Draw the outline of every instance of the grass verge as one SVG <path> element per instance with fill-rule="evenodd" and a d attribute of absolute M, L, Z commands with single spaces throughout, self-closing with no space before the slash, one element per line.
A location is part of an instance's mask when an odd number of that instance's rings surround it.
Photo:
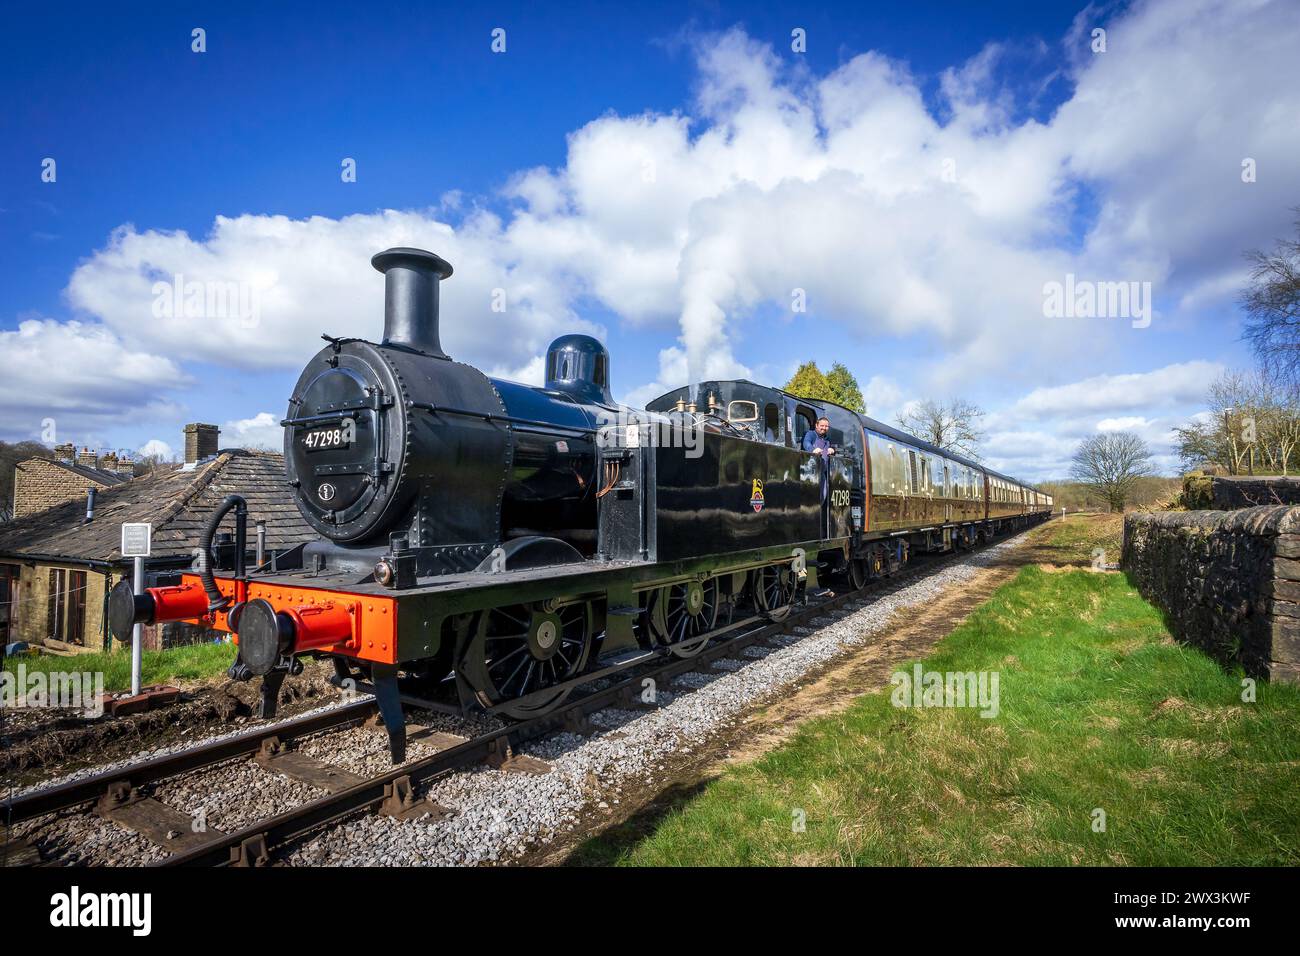
<path fill-rule="evenodd" d="M 1091 564 L 1095 558 L 1099 564 L 1118 562 L 1121 554 L 1123 535 L 1123 514 L 1088 514 L 1070 516 L 1052 521 L 1044 530 L 1047 546 L 1061 554 L 1063 563 Z"/>
<path fill-rule="evenodd" d="M 1158 614 L 1118 574 L 1049 573 L 1031 564 L 952 632 L 924 666 L 927 671 L 995 671 L 1000 679 L 998 716 L 983 718 L 975 708 L 895 708 L 889 691 L 864 696 L 839 715 L 811 720 L 785 745 L 754 762 L 730 769 L 653 821 L 632 821 L 582 845 L 572 858 L 575 863 L 645 865 L 1079 865 L 1294 865 L 1300 861 L 1300 689 L 1260 683 L 1255 702 L 1244 702 L 1241 675 L 1223 672 L 1208 656 L 1173 643 Z M 1054 535 L 1101 534 L 1094 521 L 1083 532 L 1068 525 L 1050 532 Z"/>
<path fill-rule="evenodd" d="M 145 651 L 142 657 L 142 684 L 192 684 L 213 678 L 225 671 L 235 659 L 235 647 L 225 643 L 206 643 L 155 651 Z M 28 674 L 39 672 L 103 672 L 105 691 L 129 690 L 131 682 L 131 655 L 129 647 L 118 644 L 113 651 L 64 656 L 41 654 L 26 654 L 5 659 L 4 672 L 15 673 L 20 663 Z"/>

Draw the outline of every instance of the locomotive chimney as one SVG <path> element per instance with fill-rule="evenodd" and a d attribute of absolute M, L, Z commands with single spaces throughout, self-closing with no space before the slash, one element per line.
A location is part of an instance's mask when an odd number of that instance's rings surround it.
<path fill-rule="evenodd" d="M 442 358 L 447 358 L 440 345 L 438 324 L 439 314 L 439 283 L 453 273 L 451 265 L 435 254 L 419 249 L 402 247 L 389 249 L 375 255 L 371 260 L 374 268 L 385 274 L 385 318 L 383 344 L 409 347 Z"/>

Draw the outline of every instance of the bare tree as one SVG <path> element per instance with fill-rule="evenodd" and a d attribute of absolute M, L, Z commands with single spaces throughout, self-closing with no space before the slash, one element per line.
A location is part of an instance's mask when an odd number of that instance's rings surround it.
<path fill-rule="evenodd" d="M 1106 502 L 1113 511 L 1122 512 L 1138 480 L 1150 474 L 1151 451 L 1141 438 L 1130 432 L 1107 432 L 1086 438 L 1072 458 L 1071 477 L 1089 487 L 1091 492 Z"/>
<path fill-rule="evenodd" d="M 18 462 L 35 457 L 53 458 L 53 453 L 41 443 L 33 441 L 23 441 L 11 444 L 0 440 L 0 522 L 6 522 L 13 519 L 15 472 Z"/>
<path fill-rule="evenodd" d="M 1176 448 L 1185 469 L 1190 470 L 1208 465 L 1221 465 L 1227 470 L 1230 458 L 1223 437 L 1222 423 L 1215 418 L 1208 421 L 1194 420 L 1184 426 L 1175 428 Z"/>
<path fill-rule="evenodd" d="M 1278 374 L 1275 369 L 1265 366 L 1256 372 L 1252 378 L 1254 417 L 1243 424 L 1246 437 L 1253 439 L 1269 472 L 1288 475 L 1290 461 L 1300 443 L 1300 380 Z"/>
<path fill-rule="evenodd" d="M 978 459 L 977 447 L 984 437 L 984 433 L 978 426 L 985 413 L 977 406 L 960 398 L 941 403 L 928 399 L 910 406 L 900 417 L 898 423 L 903 429 L 940 448 Z"/>
<path fill-rule="evenodd" d="M 1282 373 L 1274 367 L 1263 365 L 1252 372 L 1228 371 L 1211 384 L 1207 395 L 1208 412 L 1176 430 L 1178 451 L 1186 466 L 1217 465 L 1229 474 L 1255 473 L 1258 464 L 1268 473 L 1289 474 L 1293 460 L 1300 448 L 1300 380 Z"/>
<path fill-rule="evenodd" d="M 161 470 L 166 470 L 178 460 L 175 455 L 169 458 L 160 454 L 151 454 L 138 457 L 134 462 L 133 475 L 137 477 L 152 475 Z"/>
<path fill-rule="evenodd" d="M 1230 474 L 1241 474 L 1252 461 L 1259 413 L 1256 402 L 1257 390 L 1248 375 L 1232 370 L 1225 372 L 1210 385 L 1208 400 L 1209 408 L 1214 420 L 1225 465 Z"/>
<path fill-rule="evenodd" d="M 1252 266 L 1250 282 L 1241 295 L 1241 304 L 1248 317 L 1243 335 L 1252 345 L 1261 362 L 1279 374 L 1292 379 L 1300 377 L 1300 207 L 1296 207 L 1296 239 L 1279 239 L 1270 253 L 1254 249 L 1245 255 Z"/>

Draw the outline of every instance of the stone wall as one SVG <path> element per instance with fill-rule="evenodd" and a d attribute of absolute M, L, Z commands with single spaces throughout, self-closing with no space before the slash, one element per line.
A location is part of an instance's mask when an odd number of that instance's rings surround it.
<path fill-rule="evenodd" d="M 1270 506 L 1224 511 L 1133 513 L 1125 517 L 1122 568 L 1142 595 L 1163 611 L 1170 630 L 1178 640 L 1199 647 L 1227 665 L 1240 664 L 1250 676 L 1300 683 L 1300 507 Z"/>
<path fill-rule="evenodd" d="M 40 512 L 75 499 L 85 499 L 88 487 L 93 485 L 98 489 L 106 488 L 108 484 L 83 477 L 47 459 L 34 458 L 23 461 L 16 466 L 14 480 L 14 517 L 19 518 Z"/>
<path fill-rule="evenodd" d="M 1260 476 L 1212 476 L 1194 472 L 1183 478 L 1183 500 L 1186 507 L 1192 509 L 1230 510 L 1270 505 L 1300 505 L 1300 477 Z"/>

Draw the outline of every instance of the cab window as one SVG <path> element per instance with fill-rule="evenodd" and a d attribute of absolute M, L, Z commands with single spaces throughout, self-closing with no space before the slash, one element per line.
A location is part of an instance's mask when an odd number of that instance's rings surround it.
<path fill-rule="evenodd" d="M 758 417 L 758 407 L 756 403 L 751 401 L 731 401 L 728 406 L 727 419 L 733 422 L 745 422 L 756 421 Z"/>
<path fill-rule="evenodd" d="M 781 437 L 781 417 L 779 407 L 774 403 L 768 403 L 764 410 L 764 439 L 769 442 L 779 442 Z"/>
<path fill-rule="evenodd" d="M 796 410 L 796 427 L 795 434 L 791 437 L 797 447 L 801 447 L 803 437 L 809 431 L 814 429 L 816 419 L 812 411 L 800 405 Z"/>

